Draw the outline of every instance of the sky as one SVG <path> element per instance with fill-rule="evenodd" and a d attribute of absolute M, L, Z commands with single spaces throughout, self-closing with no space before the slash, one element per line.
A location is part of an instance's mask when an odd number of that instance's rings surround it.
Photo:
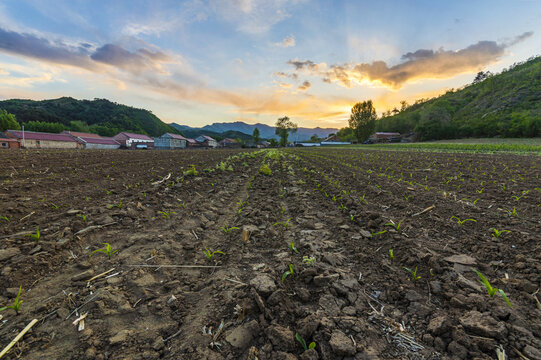
<path fill-rule="evenodd" d="M 503 69 L 541 53 L 541 0 L 461 0 L 445 1 L 423 0 L 342 1 L 338 0 L 194 0 L 183 1 L 97 0 L 0 0 L 0 99 L 22 98 L 39 100 L 69 96 L 79 99 L 107 98 L 112 101 L 149 110 L 167 123 L 173 122 L 197 127 L 216 122 L 240 121 L 273 125 L 279 117 L 288 116 L 301 127 L 346 127 L 351 108 L 357 101 L 373 100 L 378 114 L 399 105 L 402 99 L 412 104 L 416 99 L 433 97 L 471 83 L 478 71 L 499 72 Z"/>

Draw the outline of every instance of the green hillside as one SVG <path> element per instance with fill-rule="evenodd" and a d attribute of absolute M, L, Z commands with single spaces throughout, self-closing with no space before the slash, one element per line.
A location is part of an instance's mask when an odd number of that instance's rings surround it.
<path fill-rule="evenodd" d="M 428 140 L 447 139 L 465 137 L 532 137 L 541 136 L 541 57 L 537 56 L 524 63 L 518 63 L 499 74 L 480 73 L 473 83 L 459 90 L 449 92 L 439 97 L 428 100 L 417 101 L 414 105 L 406 106 L 399 112 L 395 110 L 396 115 L 384 117 L 376 122 L 376 131 L 396 131 L 403 133 L 414 131 L 419 135 L 420 140 Z"/>
<path fill-rule="evenodd" d="M 180 132 L 162 121 L 148 110 L 139 109 L 115 103 L 105 99 L 83 100 L 78 100 L 68 97 L 63 97 L 58 99 L 37 101 L 16 99 L 0 101 L 0 108 L 15 115 L 18 122 L 25 125 L 26 130 L 54 132 L 60 132 L 64 130 L 80 131 L 96 133 L 105 136 L 112 136 L 122 131 L 146 134 L 152 136 L 159 136 L 166 132 L 176 133 Z"/>

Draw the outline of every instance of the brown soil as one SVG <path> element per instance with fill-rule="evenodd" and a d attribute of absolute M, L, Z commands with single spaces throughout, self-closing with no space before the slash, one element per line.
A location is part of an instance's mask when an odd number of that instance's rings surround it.
<path fill-rule="evenodd" d="M 537 291 L 541 282 L 541 181 L 541 162 L 534 156 L 416 153 L 330 149 L 293 149 L 277 152 L 210 151 L 7 151 L 0 153 L 0 215 L 8 219 L 0 219 L 0 307 L 12 303 L 21 285 L 23 302 L 18 315 L 11 309 L 0 312 L 0 349 L 7 345 L 33 318 L 39 321 L 5 357 L 9 359 L 340 359 L 495 359 L 499 345 L 510 359 L 541 359 L 541 307 Z M 472 269 L 480 270 L 495 288 L 504 290 L 513 306 L 509 307 L 499 293 L 490 298 Z M 317 346 L 307 352 L 295 338 L 296 333 Z M 105 242 L 118 252 L 109 257 L 97 251 Z M 72 322 L 85 313 L 85 329 L 80 332 Z M 269 177 L 258 172 L 262 163 L 268 163 L 273 172 Z M 418 280 L 414 281 L 404 267 L 417 270 Z M 39 228 L 39 241 L 25 235 Z M 202 251 L 223 251 L 208 259 Z M 194 164 L 198 175 L 184 174 Z M 509 230 L 496 237 L 490 229 Z M 303 261 L 303 256 L 316 258 L 312 265 Z M 216 169 L 220 162 L 234 171 Z M 291 263 L 294 272 L 282 280 Z M 402 223 L 398 232 L 388 223 Z"/>

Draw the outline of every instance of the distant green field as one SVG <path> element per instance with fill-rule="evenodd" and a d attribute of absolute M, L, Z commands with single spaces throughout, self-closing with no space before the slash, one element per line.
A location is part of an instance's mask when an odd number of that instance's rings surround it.
<path fill-rule="evenodd" d="M 348 147 L 364 148 L 369 149 L 402 150 L 436 151 L 477 152 L 483 152 L 487 153 L 498 152 L 529 153 L 536 153 L 541 156 L 541 138 L 519 138 L 515 139 L 489 138 L 483 138 L 479 139 L 468 139 L 446 140 L 432 142 L 412 143 L 381 144 L 363 145 L 353 145 Z"/>

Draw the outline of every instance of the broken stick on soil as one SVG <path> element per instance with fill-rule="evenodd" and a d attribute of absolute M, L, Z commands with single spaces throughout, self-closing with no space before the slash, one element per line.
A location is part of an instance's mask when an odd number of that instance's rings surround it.
<path fill-rule="evenodd" d="M 1 358 L 19 341 L 38 321 L 37 319 L 33 319 L 8 345 L 8 346 L 4 348 L 0 354 L 0 358 Z"/>
<path fill-rule="evenodd" d="M 435 208 L 435 205 L 433 205 L 425 209 L 420 212 L 413 214 L 412 217 L 418 216 L 427 212 Z"/>
<path fill-rule="evenodd" d="M 113 222 L 111 223 L 110 223 L 102 225 L 95 225 L 89 226 L 81 230 L 74 234 L 75 236 L 86 233 L 87 232 L 91 230 L 98 229 L 115 224 L 118 222 Z"/>

